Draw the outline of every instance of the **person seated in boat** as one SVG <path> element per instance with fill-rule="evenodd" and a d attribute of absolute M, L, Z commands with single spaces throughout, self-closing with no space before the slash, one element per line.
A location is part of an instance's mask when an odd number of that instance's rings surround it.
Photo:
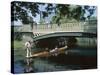
<path fill-rule="evenodd" d="M 26 54 L 27 52 L 26 57 L 32 56 L 31 51 L 32 45 L 31 41 L 29 41 L 25 43 L 26 51 L 27 49 Z"/>
<path fill-rule="evenodd" d="M 57 56 L 58 54 L 58 47 L 56 45 L 55 49 L 50 50 L 50 54 L 54 56 Z"/>

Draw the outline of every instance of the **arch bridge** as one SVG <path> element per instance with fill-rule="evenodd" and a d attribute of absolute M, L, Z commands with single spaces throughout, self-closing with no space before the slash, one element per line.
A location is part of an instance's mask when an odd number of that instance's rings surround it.
<path fill-rule="evenodd" d="M 35 41 L 48 38 L 53 37 L 62 37 L 60 36 L 71 37 L 69 36 L 74 37 L 97 37 L 97 21 L 95 20 L 91 20 L 93 21 L 79 22 L 73 22 L 63 23 L 59 26 L 56 24 L 45 24 L 37 25 L 33 25 L 33 27 L 32 27 L 29 25 L 15 26 L 14 29 L 14 33 L 17 34 L 17 33 L 24 34 L 28 34 L 29 37 L 30 35 L 33 39 L 33 41 Z"/>

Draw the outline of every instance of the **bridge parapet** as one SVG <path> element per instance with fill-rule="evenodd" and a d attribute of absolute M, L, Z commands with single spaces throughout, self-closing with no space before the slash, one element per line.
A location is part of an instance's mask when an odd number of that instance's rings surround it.
<path fill-rule="evenodd" d="M 13 28 L 14 30 L 14 32 L 32 32 L 32 29 L 30 25 L 29 24 L 25 25 L 13 26 L 11 26 L 15 28 Z"/>
<path fill-rule="evenodd" d="M 36 27 L 37 26 L 33 26 L 33 33 L 48 33 L 61 32 L 78 32 L 76 31 L 81 32 L 83 31 L 82 27 L 83 29 L 82 25 L 79 24 L 81 23 L 63 23 L 65 24 L 61 24 L 61 26 L 59 26 L 56 24 L 51 24 L 39 25 Z"/>
<path fill-rule="evenodd" d="M 56 24 L 49 24 L 37 25 L 33 25 L 33 33 L 42 33 L 46 34 L 49 33 L 62 32 L 85 32 L 96 33 L 97 31 L 97 24 L 93 22 L 87 22 L 89 21 L 85 22 L 74 22 L 64 23 L 59 26 Z"/>
<path fill-rule="evenodd" d="M 14 26 L 14 32 L 33 32 L 33 34 L 37 34 L 35 33 L 41 34 L 45 34 L 59 32 L 86 32 L 93 33 L 97 33 L 97 22 L 95 21 L 87 21 L 85 22 L 75 22 L 61 23 L 62 24 L 58 26 L 57 24 L 43 24 L 39 25 L 41 24 L 37 25 L 33 25 L 33 27 L 30 25 L 29 24 L 27 25 Z"/>

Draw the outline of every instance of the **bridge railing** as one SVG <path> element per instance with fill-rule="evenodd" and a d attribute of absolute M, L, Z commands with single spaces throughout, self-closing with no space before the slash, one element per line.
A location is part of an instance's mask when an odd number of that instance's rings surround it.
<path fill-rule="evenodd" d="M 97 33 L 97 22 L 95 21 L 88 21 L 84 22 L 75 22 L 61 23 L 60 25 L 54 24 L 45 24 L 33 25 L 33 27 L 30 25 L 29 24 L 27 25 L 13 26 L 14 28 L 14 32 L 28 32 L 39 33 L 43 33 L 43 34 L 47 33 L 62 32 L 84 32 Z"/>
<path fill-rule="evenodd" d="M 32 29 L 30 25 L 29 24 L 27 25 L 21 25 L 17 26 L 16 24 L 16 26 L 12 26 L 12 27 L 14 30 L 14 32 L 32 32 Z"/>
<path fill-rule="evenodd" d="M 82 22 L 71 22 L 67 23 L 63 23 L 59 26 L 56 24 L 47 24 L 37 25 L 33 25 L 33 33 L 48 33 L 61 32 L 87 32 L 96 33 L 97 29 L 97 24 L 96 23 Z"/>
<path fill-rule="evenodd" d="M 91 22 L 86 22 L 84 25 L 84 32 L 97 33 L 97 22 L 93 21 L 89 21 Z"/>

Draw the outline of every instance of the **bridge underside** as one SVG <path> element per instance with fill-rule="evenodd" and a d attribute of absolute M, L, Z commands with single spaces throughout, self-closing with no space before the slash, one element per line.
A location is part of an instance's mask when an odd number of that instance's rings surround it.
<path fill-rule="evenodd" d="M 41 35 L 38 33 L 38 36 L 35 37 L 35 36 L 36 35 L 31 32 L 15 32 L 14 35 L 18 35 L 16 34 L 21 35 L 23 36 L 23 40 L 26 41 L 27 40 L 28 42 L 31 38 L 34 42 L 34 44 L 36 47 L 43 48 L 48 48 L 52 49 L 56 47 L 57 46 L 58 47 L 62 47 L 66 45 L 70 47 L 76 46 L 76 45 L 80 43 L 81 45 L 81 42 L 86 42 L 84 44 L 87 46 L 91 44 L 91 46 L 95 46 L 96 48 L 96 42 L 97 34 L 93 33 L 79 32 L 59 32 L 47 34 Z"/>
<path fill-rule="evenodd" d="M 61 37 L 59 36 L 68 37 L 97 37 L 97 34 L 96 33 L 92 33 L 82 32 L 55 32 L 57 33 L 52 33 L 43 35 L 39 35 L 39 36 L 33 38 L 34 42 L 35 41 L 48 38 L 55 37 Z"/>
<path fill-rule="evenodd" d="M 78 43 L 79 40 L 80 42 L 80 39 L 77 39 L 77 37 L 86 42 L 88 42 L 86 44 L 88 47 L 88 44 L 92 43 L 92 45 L 90 46 L 94 45 L 96 48 L 96 40 L 97 34 L 91 33 L 77 32 L 56 32 L 58 33 L 53 33 L 49 34 L 41 35 L 38 36 L 33 38 L 33 40 L 36 46 L 42 48 L 50 48 L 51 49 L 57 47 L 55 46 L 60 47 L 62 47 L 66 45 L 69 47 L 73 47 L 77 45 Z M 87 38 L 83 40 L 82 38 Z M 91 38 L 95 38 L 93 39 Z M 92 42 L 90 41 L 92 40 Z"/>

